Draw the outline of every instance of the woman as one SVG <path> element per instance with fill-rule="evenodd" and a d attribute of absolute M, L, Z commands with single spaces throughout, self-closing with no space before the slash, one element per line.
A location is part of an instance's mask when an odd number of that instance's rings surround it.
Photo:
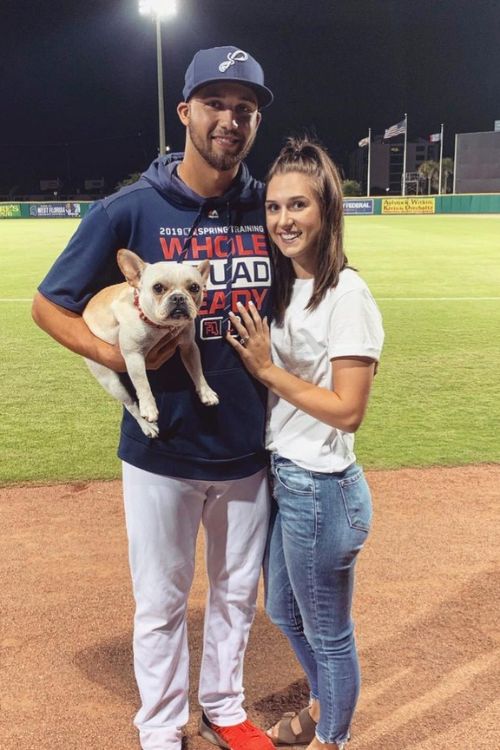
<path fill-rule="evenodd" d="M 270 329 L 252 304 L 231 319 L 239 338 L 227 337 L 250 372 L 270 390 L 267 444 L 270 455 L 276 507 L 272 518 L 265 570 L 266 609 L 272 621 L 286 634 L 307 676 L 310 685 L 311 703 L 296 715 L 286 714 L 268 733 L 275 744 L 308 744 L 308 750 L 341 750 L 349 738 L 350 726 L 359 692 L 359 670 L 351 614 L 355 561 L 367 537 L 371 520 L 371 496 L 361 468 L 355 463 L 354 436 L 363 419 L 383 342 L 381 316 L 366 284 L 348 264 L 343 248 L 343 196 L 338 171 L 323 148 L 307 139 L 289 139 L 267 174 L 266 215 L 274 265 L 275 318 Z"/>

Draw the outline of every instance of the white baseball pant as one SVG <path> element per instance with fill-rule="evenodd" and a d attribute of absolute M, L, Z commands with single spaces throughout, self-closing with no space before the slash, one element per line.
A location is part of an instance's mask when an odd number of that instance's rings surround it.
<path fill-rule="evenodd" d="M 244 721 L 242 674 L 244 654 L 255 611 L 258 584 L 268 527 L 270 501 L 266 469 L 244 479 L 216 482 L 167 477 L 150 473 L 123 462 L 123 488 L 131 574 L 136 607 L 134 623 L 134 669 L 142 703 L 134 722 L 139 731 L 142 750 L 179 750 L 183 727 L 188 721 L 188 652 L 186 622 L 187 600 L 194 573 L 196 540 L 200 522 L 203 522 L 206 542 L 206 564 L 209 582 L 206 607 L 202 658 L 199 683 L 199 701 L 210 721 L 225 727 Z"/>

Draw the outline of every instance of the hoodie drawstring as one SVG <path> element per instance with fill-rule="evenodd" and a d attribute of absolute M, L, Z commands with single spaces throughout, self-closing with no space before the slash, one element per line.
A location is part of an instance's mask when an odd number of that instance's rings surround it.
<path fill-rule="evenodd" d="M 224 272 L 225 294 L 225 302 L 223 310 L 221 332 L 223 338 L 230 329 L 230 321 L 229 314 L 232 309 L 233 252 L 234 248 L 233 243 L 233 239 L 230 235 L 227 240 L 223 243 L 223 248 L 226 253 L 226 260 Z M 187 236 L 183 244 L 182 250 L 177 261 L 178 263 L 182 263 L 186 257 L 193 237 L 202 219 L 203 213 L 207 206 L 205 204 L 200 207 Z M 230 203 L 226 203 L 226 216 L 227 226 L 231 227 L 231 208 Z M 238 224 L 238 218 L 235 223 Z"/>
<path fill-rule="evenodd" d="M 227 256 L 224 275 L 226 291 L 225 294 L 225 303 L 223 312 L 222 327 L 222 332 L 223 338 L 231 328 L 231 324 L 229 314 L 232 309 L 232 294 L 233 272 L 233 265 L 234 241 L 233 237 L 229 237 L 225 244 L 225 248 L 227 252 Z M 231 211 L 230 204 L 226 203 L 226 209 L 227 223 L 229 228 L 231 225 Z M 241 215 L 238 213 L 235 217 L 234 224 L 238 226 L 241 222 Z"/>
<path fill-rule="evenodd" d="M 202 205 L 199 209 L 187 236 L 183 244 L 181 253 L 177 262 L 182 263 L 185 259 L 192 239 L 201 221 L 203 214 L 204 206 Z"/>

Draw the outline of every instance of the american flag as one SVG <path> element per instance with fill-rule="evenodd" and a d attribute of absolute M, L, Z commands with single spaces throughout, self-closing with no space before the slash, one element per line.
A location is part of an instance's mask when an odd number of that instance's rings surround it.
<path fill-rule="evenodd" d="M 406 120 L 404 119 L 396 124 L 386 129 L 384 133 L 384 139 L 389 139 L 401 134 L 404 134 L 406 130 Z"/>
<path fill-rule="evenodd" d="M 441 133 L 435 133 L 429 135 L 429 140 L 431 143 L 440 142 L 441 138 Z"/>
<path fill-rule="evenodd" d="M 358 146 L 361 147 L 365 147 L 369 145 L 370 141 L 369 137 L 365 137 L 358 142 Z"/>

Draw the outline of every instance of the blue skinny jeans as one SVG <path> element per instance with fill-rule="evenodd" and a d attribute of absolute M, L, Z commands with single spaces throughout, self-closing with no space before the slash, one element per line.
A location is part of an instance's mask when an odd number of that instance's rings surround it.
<path fill-rule="evenodd" d="M 309 471 L 276 454 L 271 455 L 271 464 L 274 504 L 264 566 L 266 611 L 271 619 L 287 637 L 307 677 L 312 697 L 319 699 L 321 716 L 315 734 L 320 741 L 342 745 L 349 737 L 350 725 L 359 693 L 360 675 L 351 612 L 356 558 L 367 537 L 372 517 L 371 495 L 361 467 L 354 464 L 341 473 L 329 474 Z"/>

